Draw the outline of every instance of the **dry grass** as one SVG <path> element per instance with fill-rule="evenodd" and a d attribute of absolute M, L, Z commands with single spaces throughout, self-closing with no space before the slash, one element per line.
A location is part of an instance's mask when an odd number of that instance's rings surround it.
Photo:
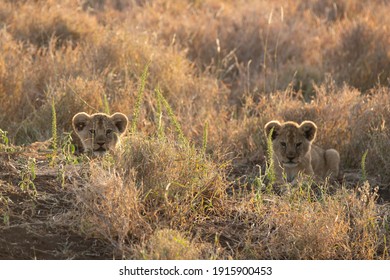
<path fill-rule="evenodd" d="M 139 259 L 167 260 L 195 260 L 201 258 L 201 248 L 205 245 L 196 243 L 183 236 L 180 232 L 174 230 L 166 229 L 164 230 L 156 230 L 146 243 L 142 245 L 143 247 L 138 249 L 139 253 Z"/>
<path fill-rule="evenodd" d="M 390 138 L 390 93 L 388 88 L 390 75 L 389 6 L 388 1 L 318 0 L 234 1 L 222 0 L 178 1 L 66 0 L 34 1 L 0 1 L 0 129 L 0 214 L 3 220 L 0 230 L 4 237 L 0 239 L 1 258 L 34 258 L 30 244 L 22 242 L 16 253 L 9 253 L 14 229 L 19 230 L 21 240 L 28 240 L 29 233 L 53 239 L 40 258 L 227 259 L 388 259 L 390 160 L 388 150 Z M 306 181 L 280 195 L 267 185 L 265 123 L 272 119 L 300 122 L 309 119 L 318 124 L 319 132 L 316 142 L 325 148 L 335 148 L 340 152 L 342 173 L 339 182 L 318 185 Z M 48 140 L 52 135 L 52 100 L 55 104 L 59 147 L 63 149 L 67 132 L 71 131 L 71 118 L 76 112 L 122 111 L 136 125 L 114 154 L 98 159 L 69 155 L 70 145 L 58 152 L 54 167 L 49 165 L 50 145 L 14 146 Z M 20 189 L 21 171 L 28 172 L 28 158 L 36 159 L 36 176 L 31 176 L 37 193 L 34 197 Z M 59 241 L 48 233 L 54 231 L 69 237 Z M 91 248 L 85 251 L 82 245 L 72 251 L 73 241 Z M 145 87 L 139 103 L 138 92 L 144 81 Z M 142 81 L 142 74 L 148 64 L 147 80 Z M 362 157 L 367 150 L 367 156 L 362 168 Z M 156 93 L 156 89 L 164 96 L 166 102 Z"/>

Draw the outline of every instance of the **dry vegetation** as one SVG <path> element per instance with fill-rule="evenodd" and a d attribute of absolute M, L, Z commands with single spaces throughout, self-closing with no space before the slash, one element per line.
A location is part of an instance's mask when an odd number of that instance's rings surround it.
<path fill-rule="evenodd" d="M 386 0 L 365 1 L 343 0 L 276 0 L 272 1 L 240 0 L 236 1 L 222 0 L 175 1 L 163 0 L 49 0 L 0 0 L 0 215 L 0 259 L 301 259 L 389 259 L 390 215 L 390 87 L 390 3 Z M 281 192 L 270 183 L 266 163 L 267 146 L 263 131 L 264 124 L 272 119 L 300 121 L 313 120 L 319 127 L 317 142 L 325 148 L 333 147 L 340 151 L 342 173 L 338 182 L 304 182 Z M 123 112 L 129 117 L 132 127 L 122 145 L 115 153 L 100 159 L 74 155 L 69 135 L 72 116 L 79 111 L 94 112 Z"/>

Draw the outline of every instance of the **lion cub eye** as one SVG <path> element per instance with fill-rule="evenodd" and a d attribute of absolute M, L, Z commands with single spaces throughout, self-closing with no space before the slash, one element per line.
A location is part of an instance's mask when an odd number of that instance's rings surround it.
<path fill-rule="evenodd" d="M 112 130 L 111 129 L 107 129 L 106 132 L 107 135 L 112 133 Z"/>
<path fill-rule="evenodd" d="M 89 131 L 91 134 L 95 134 L 95 130 L 94 129 L 90 129 Z"/>
<path fill-rule="evenodd" d="M 296 144 L 296 146 L 297 148 L 301 146 L 302 144 L 302 142 L 300 142 Z"/>
<path fill-rule="evenodd" d="M 280 142 L 280 143 L 282 147 L 286 147 L 286 143 L 284 142 Z"/>

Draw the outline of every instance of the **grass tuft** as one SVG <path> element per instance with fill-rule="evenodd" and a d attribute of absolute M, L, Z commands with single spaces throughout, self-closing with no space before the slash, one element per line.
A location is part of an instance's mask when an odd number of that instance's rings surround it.
<path fill-rule="evenodd" d="M 268 182 L 268 186 L 271 187 L 276 181 L 276 177 L 274 164 L 274 153 L 272 139 L 273 129 L 272 127 L 269 134 L 267 137 L 267 160 L 266 171 Z"/>
<path fill-rule="evenodd" d="M 361 181 L 364 182 L 367 180 L 366 162 L 367 154 L 368 154 L 368 150 L 366 150 L 363 155 L 361 161 Z"/>
<path fill-rule="evenodd" d="M 150 1 L 98 0 L 0 1 L 0 42 L 0 216 L 2 220 L 0 247 L 1 256 L 17 259 L 87 259 L 91 258 L 124 259 L 388 259 L 390 182 L 390 143 L 389 37 L 390 27 L 389 6 L 386 1 L 318 0 L 296 0 L 258 1 L 254 0 Z M 271 138 L 264 136 L 263 126 L 272 119 L 297 121 L 312 120 L 319 126 L 315 143 L 324 148 L 334 148 L 340 152 L 342 172 L 340 181 L 315 182 L 302 177 L 284 193 L 276 192 L 275 164 Z M 101 158 L 76 155 L 71 118 L 81 112 L 121 112 L 130 117 L 129 133 L 115 151 Z"/>
<path fill-rule="evenodd" d="M 148 68 L 149 70 L 150 61 L 145 67 L 142 73 L 140 80 L 140 84 L 138 90 L 137 98 L 134 109 L 132 121 L 131 126 L 131 132 L 134 133 L 136 132 L 138 119 L 139 119 L 140 110 L 142 105 L 145 87 L 148 75 L 149 75 Z"/>
<path fill-rule="evenodd" d="M 180 143 L 184 145 L 188 145 L 189 143 L 184 134 L 181 128 L 181 126 L 171 107 L 168 102 L 164 97 L 160 89 L 161 88 L 156 88 L 155 90 L 159 101 L 164 107 L 166 110 L 170 120 L 176 132 L 179 139 Z"/>
<path fill-rule="evenodd" d="M 51 131 L 52 136 L 51 139 L 52 150 L 51 159 L 52 164 L 54 164 L 54 162 L 57 158 L 58 154 L 57 144 L 58 146 L 57 127 L 57 118 L 55 105 L 54 98 L 52 100 L 51 106 L 52 114 L 51 118 L 52 122 Z"/>

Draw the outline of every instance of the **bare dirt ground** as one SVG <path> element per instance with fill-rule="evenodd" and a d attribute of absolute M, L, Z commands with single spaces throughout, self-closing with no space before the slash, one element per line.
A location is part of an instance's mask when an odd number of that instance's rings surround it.
<path fill-rule="evenodd" d="M 56 169 L 49 166 L 47 154 L 29 149 L 25 149 L 14 153 L 0 153 L 0 196 L 2 200 L 3 221 L 0 227 L 0 259 L 110 259 L 114 257 L 110 249 L 98 239 L 88 239 L 71 230 L 70 228 L 55 221 L 58 216 L 67 212 L 71 205 L 72 195 L 66 188 L 61 186 Z M 35 197 L 27 191 L 22 191 L 19 185 L 21 178 L 21 173 L 29 157 L 34 157 L 36 161 L 36 176 L 34 183 L 37 193 Z"/>

